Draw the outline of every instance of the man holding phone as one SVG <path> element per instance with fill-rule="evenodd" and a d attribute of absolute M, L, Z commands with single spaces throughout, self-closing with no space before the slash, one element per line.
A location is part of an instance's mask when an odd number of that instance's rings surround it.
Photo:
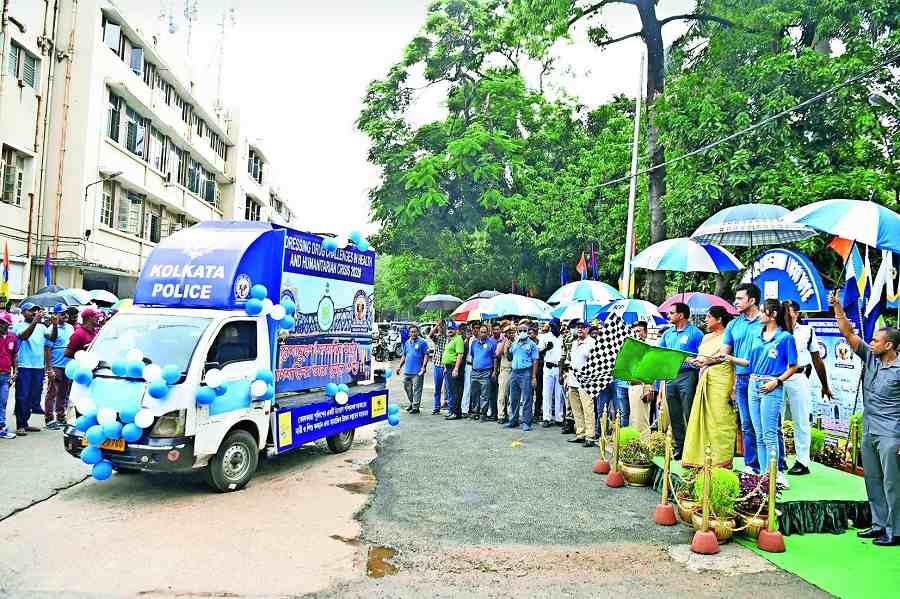
<path fill-rule="evenodd" d="M 20 344 L 17 354 L 18 370 L 15 388 L 15 411 L 17 423 L 17 436 L 40 431 L 38 427 L 29 426 L 28 421 L 35 405 L 40 406 L 45 374 L 52 380 L 54 374 L 46 360 L 44 348 L 56 341 L 58 332 L 56 315 L 51 316 L 49 327 L 42 323 L 44 314 L 42 308 L 30 303 L 21 305 L 24 316 L 24 321 L 14 326 L 13 331 L 18 337 Z"/>

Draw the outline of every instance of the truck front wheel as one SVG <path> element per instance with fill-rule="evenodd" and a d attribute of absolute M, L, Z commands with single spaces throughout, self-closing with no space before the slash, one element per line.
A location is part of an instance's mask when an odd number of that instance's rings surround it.
<path fill-rule="evenodd" d="M 327 445 L 332 453 L 338 454 L 349 450 L 353 442 L 355 434 L 355 429 L 351 429 L 349 430 L 326 438 Z"/>
<path fill-rule="evenodd" d="M 232 430 L 224 439 L 216 455 L 211 459 L 207 469 L 207 479 L 209 484 L 219 492 L 228 492 L 238 490 L 244 487 L 252 477 L 257 467 L 259 451 L 257 443 L 253 435 L 243 430 Z"/>

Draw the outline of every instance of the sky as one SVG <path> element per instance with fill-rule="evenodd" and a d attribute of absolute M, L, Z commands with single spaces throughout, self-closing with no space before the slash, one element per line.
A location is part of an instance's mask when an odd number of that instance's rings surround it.
<path fill-rule="evenodd" d="M 192 29 L 191 52 L 187 53 L 184 0 L 112 0 L 144 34 L 158 34 L 165 56 L 188 57 L 203 98 L 215 99 L 219 29 L 225 5 L 235 8 L 235 23 L 228 26 L 223 84 L 225 106 L 238 106 L 243 120 L 261 140 L 288 200 L 298 217 L 295 225 L 301 229 L 348 235 L 351 231 L 374 232 L 378 226 L 369 222 L 368 191 L 379 183 L 379 170 L 367 162 L 368 139 L 354 128 L 368 83 L 383 76 L 402 57 L 404 47 L 423 26 L 429 0 L 197 0 L 197 17 Z M 603 50 L 590 47 L 582 31 L 576 31 L 572 43 L 560 42 L 554 49 L 565 69 L 552 83 L 592 107 L 620 93 L 635 97 L 643 43 L 636 37 Z M 637 31 L 640 25 L 634 6 L 612 4 L 603 10 L 603 22 L 614 37 Z M 440 89 L 432 88 L 416 98 L 410 118 L 416 124 L 443 116 Z M 692 12 L 695 0 L 660 0 L 657 10 L 659 17 Z M 663 31 L 667 43 L 685 31 L 685 24 L 674 22 Z M 174 15 L 179 30 L 169 35 L 167 21 L 158 19 L 162 11 Z"/>

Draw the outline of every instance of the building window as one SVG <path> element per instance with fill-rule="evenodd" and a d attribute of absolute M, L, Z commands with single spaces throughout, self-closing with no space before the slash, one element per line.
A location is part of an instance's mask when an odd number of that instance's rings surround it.
<path fill-rule="evenodd" d="M 38 82 L 38 75 L 40 67 L 40 62 L 38 58 L 26 51 L 16 43 L 11 41 L 7 63 L 7 71 L 10 76 L 20 80 L 25 84 L 37 90 Z"/>
<path fill-rule="evenodd" d="M 144 65 L 144 76 L 143 78 L 145 83 L 151 90 L 155 88 L 158 76 L 155 67 L 152 63 L 146 62 Z"/>
<path fill-rule="evenodd" d="M 130 53 L 130 68 L 136 75 L 140 76 L 143 69 L 143 48 L 132 46 Z"/>
<path fill-rule="evenodd" d="M 121 46 L 121 27 L 117 24 L 111 22 L 103 18 L 103 41 L 106 46 L 117 55 L 119 55 Z"/>
<path fill-rule="evenodd" d="M 131 108 L 126 106 L 126 119 L 127 123 L 126 144 L 127 149 L 138 156 L 144 157 L 145 141 L 145 122 L 144 118 Z"/>
<path fill-rule="evenodd" d="M 100 209 L 100 222 L 105 225 L 111 228 L 113 227 L 113 219 L 115 204 L 115 182 L 107 180 L 103 182 L 102 195 Z"/>
<path fill-rule="evenodd" d="M 161 236 L 161 206 L 151 205 L 149 207 L 147 227 L 148 229 L 146 237 L 153 243 L 159 243 Z"/>
<path fill-rule="evenodd" d="M 109 96 L 108 119 L 108 129 L 107 134 L 109 138 L 117 142 L 119 141 L 119 134 L 121 118 L 121 98 L 114 94 L 110 91 Z"/>
<path fill-rule="evenodd" d="M 205 201 L 217 208 L 219 204 L 218 197 L 218 187 L 214 175 L 211 173 L 207 173 L 207 179 L 205 183 L 204 196 Z"/>
<path fill-rule="evenodd" d="M 0 161 L 0 185 L 0 199 L 5 203 L 17 206 L 21 206 L 23 191 L 24 179 L 25 157 L 9 147 L 4 147 L 2 154 L 2 161 Z"/>
<path fill-rule="evenodd" d="M 192 117 L 192 109 L 191 105 L 186 102 L 182 101 L 182 119 L 186 124 L 190 125 Z"/>
<path fill-rule="evenodd" d="M 117 213 L 117 228 L 121 231 L 135 235 L 138 235 L 141 230 L 143 203 L 143 197 L 132 192 L 128 192 L 124 197 L 120 197 Z"/>
<path fill-rule="evenodd" d="M 198 162 L 192 158 L 189 158 L 188 175 L 188 181 L 187 188 L 192 192 L 199 195 L 200 193 L 200 172 L 201 168 Z"/>
<path fill-rule="evenodd" d="M 249 150 L 248 165 L 248 174 L 261 185 L 263 182 L 263 166 L 264 164 L 260 156 L 252 149 Z"/>
<path fill-rule="evenodd" d="M 205 123 L 202 119 L 202 118 L 197 117 L 196 120 L 197 128 L 196 126 L 197 134 L 198 136 L 202 138 L 204 134 Z"/>
<path fill-rule="evenodd" d="M 151 143 L 148 151 L 150 164 L 159 171 L 164 173 L 167 172 L 168 145 L 166 136 L 159 130 L 155 127 L 151 127 Z"/>
<path fill-rule="evenodd" d="M 249 197 L 247 197 L 245 207 L 245 220 L 252 221 L 260 221 L 261 205 Z"/>
<path fill-rule="evenodd" d="M 179 167 L 177 172 L 178 176 L 178 183 L 186 188 L 188 184 L 189 156 L 187 152 L 179 149 L 178 151 L 179 155 Z"/>

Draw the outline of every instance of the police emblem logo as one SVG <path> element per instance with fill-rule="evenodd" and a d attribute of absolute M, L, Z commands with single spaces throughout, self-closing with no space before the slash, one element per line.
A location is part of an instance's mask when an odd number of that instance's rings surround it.
<path fill-rule="evenodd" d="M 237 300 L 245 300 L 249 297 L 252 284 L 249 276 L 245 274 L 241 274 L 236 279 L 234 285 L 234 295 Z"/>
<path fill-rule="evenodd" d="M 775 348 L 771 348 L 768 353 L 769 358 L 772 359 L 776 359 L 778 354 L 777 349 Z"/>

